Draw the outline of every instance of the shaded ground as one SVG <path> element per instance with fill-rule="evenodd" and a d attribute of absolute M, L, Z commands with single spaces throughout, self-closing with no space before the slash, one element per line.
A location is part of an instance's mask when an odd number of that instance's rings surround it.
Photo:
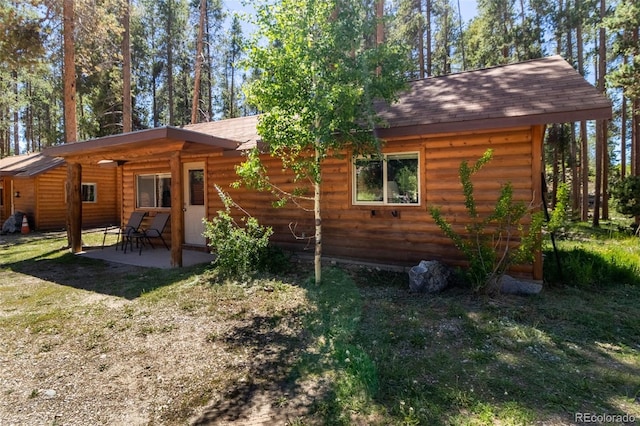
<path fill-rule="evenodd" d="M 292 364 L 306 343 L 300 317 L 306 308 L 305 291 L 293 285 L 275 282 L 270 288 L 208 285 L 204 266 L 170 272 L 124 265 L 85 260 L 65 254 L 59 257 L 61 248 L 57 239 L 50 248 L 25 260 L 13 262 L 2 261 L 0 284 L 0 364 L 0 424 L 32 425 L 39 424 L 85 425 L 90 424 L 204 424 L 284 424 L 293 419 L 304 417 L 315 393 L 320 392 L 315 384 L 299 383 L 289 375 Z M 2 238 L 4 248 L 21 242 L 9 236 Z"/>

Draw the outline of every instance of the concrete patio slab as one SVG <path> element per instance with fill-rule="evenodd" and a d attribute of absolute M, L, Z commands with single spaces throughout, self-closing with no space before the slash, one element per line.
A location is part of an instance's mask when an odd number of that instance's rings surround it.
<path fill-rule="evenodd" d="M 78 253 L 79 256 L 111 262 L 137 266 L 167 269 L 171 268 L 170 256 L 170 252 L 163 247 L 158 247 L 154 249 L 144 249 L 140 255 L 138 250 L 124 252 L 120 249 L 116 250 L 115 245 L 103 247 L 89 248 L 85 251 Z M 210 263 L 215 259 L 212 254 L 202 251 L 183 249 L 183 267 L 191 266 L 199 264 Z"/>

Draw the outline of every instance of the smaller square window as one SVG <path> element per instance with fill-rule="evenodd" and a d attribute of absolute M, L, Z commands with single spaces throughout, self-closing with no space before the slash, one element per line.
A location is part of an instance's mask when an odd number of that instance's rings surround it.
<path fill-rule="evenodd" d="M 420 192 L 419 179 L 419 153 L 404 153 L 402 154 L 386 154 L 381 158 L 356 158 L 353 164 L 353 182 L 354 204 L 361 204 L 418 205 L 420 201 L 419 196 Z"/>
<path fill-rule="evenodd" d="M 81 190 L 82 202 L 93 203 L 97 202 L 97 183 L 81 183 Z"/>

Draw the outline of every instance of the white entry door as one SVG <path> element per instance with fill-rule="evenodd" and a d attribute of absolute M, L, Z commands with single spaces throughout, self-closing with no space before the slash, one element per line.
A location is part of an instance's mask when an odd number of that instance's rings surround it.
<path fill-rule="evenodd" d="M 196 162 L 194 163 L 185 163 L 183 168 L 184 172 L 184 215 L 185 243 L 191 245 L 204 246 L 206 242 L 205 238 L 202 234 L 204 230 L 203 219 L 206 215 L 206 183 L 205 162 Z"/>

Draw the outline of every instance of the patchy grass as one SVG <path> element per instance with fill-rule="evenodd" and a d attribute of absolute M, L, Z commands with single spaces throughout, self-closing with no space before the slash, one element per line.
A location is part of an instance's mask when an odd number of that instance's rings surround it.
<path fill-rule="evenodd" d="M 265 400 L 273 421 L 281 424 L 484 425 L 574 424 L 574 413 L 625 414 L 640 418 L 640 245 L 623 235 L 590 236 L 586 230 L 573 231 L 573 236 L 559 240 L 563 277 L 550 264 L 552 253 L 547 251 L 546 288 L 539 296 L 526 298 L 510 296 L 491 298 L 470 295 L 465 289 L 453 288 L 439 295 L 410 295 L 406 275 L 369 269 L 326 269 L 322 286 L 312 284 L 310 269 L 303 264 L 287 276 L 258 278 L 252 282 L 213 284 L 206 266 L 168 271 L 116 266 L 68 255 L 61 236 L 35 235 L 8 240 L 0 246 L 0 339 L 5 343 L 0 350 L 0 383 L 3 401 L 0 417 L 12 423 L 45 424 L 206 424 L 237 419 L 241 425 Z M 579 273 L 586 252 L 596 278 Z"/>

